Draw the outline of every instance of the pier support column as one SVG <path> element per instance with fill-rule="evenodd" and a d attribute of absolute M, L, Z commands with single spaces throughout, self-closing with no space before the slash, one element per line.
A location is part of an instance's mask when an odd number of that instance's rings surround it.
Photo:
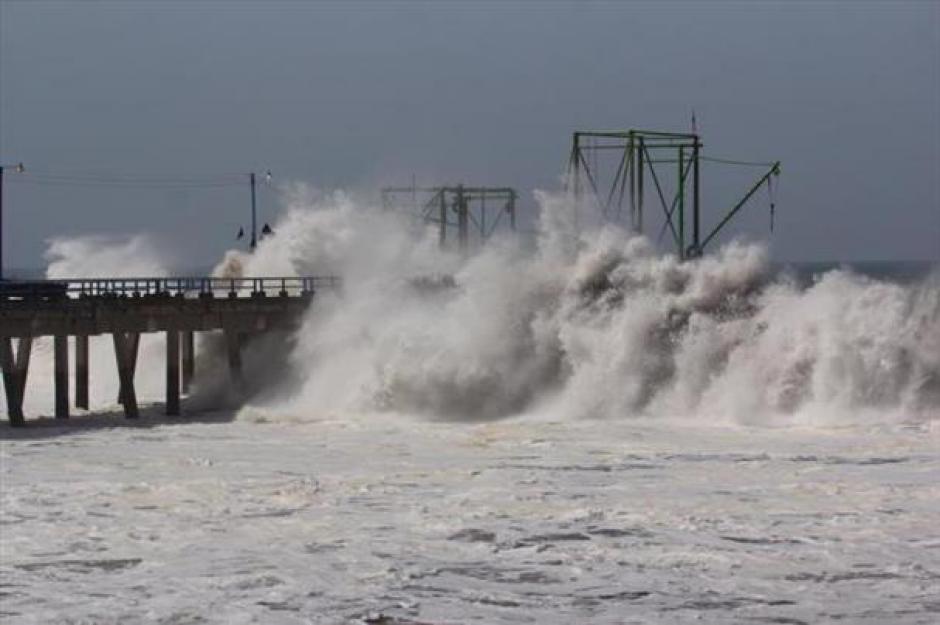
<path fill-rule="evenodd" d="M 130 333 L 121 333 L 125 340 L 129 352 L 127 356 L 130 364 L 130 375 L 132 381 L 136 371 L 136 367 L 139 348 L 140 333 L 128 332 Z M 124 404 L 124 387 L 122 381 L 119 389 L 118 398 L 118 403 Z"/>
<path fill-rule="evenodd" d="M 114 332 L 113 337 L 118 373 L 120 381 L 120 396 L 126 418 L 137 418 L 139 414 L 134 386 L 134 378 L 139 340 L 139 333 Z"/>
<path fill-rule="evenodd" d="M 59 334 L 54 336 L 54 371 L 55 419 L 65 419 L 69 417 L 69 382 L 68 359 L 68 336 Z"/>
<path fill-rule="evenodd" d="M 242 365 L 241 349 L 242 345 L 242 334 L 234 330 L 226 330 L 224 331 L 227 348 L 229 366 L 231 379 L 236 388 L 241 389 L 244 381 Z"/>
<path fill-rule="evenodd" d="M 0 367 L 2 374 L 6 398 L 7 412 L 11 425 L 16 426 L 25 425 L 22 410 L 22 398 L 19 393 L 19 387 L 15 369 L 15 361 L 13 353 L 13 338 L 3 336 L 0 340 Z"/>
<path fill-rule="evenodd" d="M 167 416 L 178 416 L 180 413 L 180 332 L 177 330 L 168 330 L 166 333 L 166 403 L 165 411 Z"/>
<path fill-rule="evenodd" d="M 88 335 L 76 335 L 75 340 L 75 406 L 87 410 L 89 407 L 89 339 Z"/>
<path fill-rule="evenodd" d="M 0 342 L 0 363 L 7 402 L 7 413 L 12 426 L 25 426 L 25 421 L 22 409 L 32 344 L 32 337 L 25 337 L 19 338 L 15 356 L 13 349 L 13 342 L 11 337 L 1 337 Z"/>
<path fill-rule="evenodd" d="M 182 354 L 182 387 L 184 393 L 188 393 L 191 386 L 195 371 L 195 362 L 194 357 L 195 353 L 194 346 L 194 331 L 184 331 L 181 336 L 182 342 L 181 348 Z"/>

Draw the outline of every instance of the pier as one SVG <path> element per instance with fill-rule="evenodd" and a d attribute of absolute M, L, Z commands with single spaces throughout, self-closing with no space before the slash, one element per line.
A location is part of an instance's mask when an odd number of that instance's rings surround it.
<path fill-rule="evenodd" d="M 25 426 L 23 404 L 33 339 L 45 336 L 53 336 L 55 418 L 68 419 L 70 407 L 69 343 L 74 345 L 75 407 L 89 408 L 89 336 L 111 334 L 120 385 L 119 398 L 127 418 L 135 418 L 139 414 L 134 382 L 140 335 L 144 333 L 164 333 L 166 338 L 166 415 L 180 415 L 180 394 L 188 390 L 195 372 L 195 332 L 222 331 L 225 337 L 230 373 L 236 383 L 242 379 L 242 351 L 247 337 L 267 331 L 294 327 L 318 290 L 339 288 L 339 279 L 332 276 L 309 277 L 221 278 L 136 278 L 0 281 L 0 360 L 9 421 L 13 426 Z"/>

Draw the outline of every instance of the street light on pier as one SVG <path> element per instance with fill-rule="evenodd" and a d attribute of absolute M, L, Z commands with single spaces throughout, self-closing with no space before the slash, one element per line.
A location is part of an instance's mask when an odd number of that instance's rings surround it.
<path fill-rule="evenodd" d="M 258 239 L 257 234 L 256 201 L 256 182 L 257 176 L 255 172 L 248 173 L 249 179 L 251 195 L 251 215 L 250 248 L 251 252 L 256 248 Z M 264 183 L 270 184 L 272 177 L 271 171 L 267 170 L 264 176 Z M 262 236 L 272 232 L 267 222 L 262 231 Z M 239 234 L 237 238 L 241 238 L 244 234 L 243 229 L 240 229 Z"/>

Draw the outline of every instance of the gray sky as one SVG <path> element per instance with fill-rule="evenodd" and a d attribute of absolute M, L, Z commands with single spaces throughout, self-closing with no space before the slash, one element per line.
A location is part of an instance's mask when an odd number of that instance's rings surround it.
<path fill-rule="evenodd" d="M 58 2 L 0 0 L 0 157 L 5 165 L 22 160 L 32 171 L 192 175 L 272 170 L 278 180 L 303 180 L 322 188 L 363 188 L 391 182 L 459 182 L 517 186 L 531 207 L 531 188 L 557 189 L 573 130 L 644 128 L 686 131 L 693 106 L 709 154 L 783 162 L 773 249 L 778 259 L 940 259 L 940 2 L 806 2 L 508 3 L 123 2 Z M 48 236 L 104 232 L 153 232 L 183 264 L 201 265 L 217 258 L 249 215 L 248 185 L 210 189 L 135 190 L 27 184 L 7 174 L 5 189 L 6 267 L 38 266 Z M 708 170 L 704 191 L 707 220 L 714 220 L 754 175 Z M 735 230 L 759 237 L 768 235 L 766 198 L 763 193 Z M 274 218 L 276 197 L 266 190 L 259 195 L 264 219 Z"/>

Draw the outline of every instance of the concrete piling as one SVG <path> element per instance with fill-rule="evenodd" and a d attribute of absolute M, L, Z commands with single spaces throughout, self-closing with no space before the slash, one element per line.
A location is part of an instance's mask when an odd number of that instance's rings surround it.
<path fill-rule="evenodd" d="M 130 333 L 120 333 L 124 337 L 126 346 L 128 350 L 126 358 L 130 368 L 130 376 L 132 381 L 136 371 L 136 367 L 139 348 L 140 333 L 128 332 Z M 125 404 L 124 397 L 124 386 L 123 379 L 121 379 L 119 389 L 117 401 L 121 404 Z M 115 335 L 119 334 L 116 331 Z"/>
<path fill-rule="evenodd" d="M 195 370 L 195 358 L 194 337 L 195 333 L 192 331 L 183 331 L 181 336 L 182 342 L 181 346 L 182 354 L 182 385 L 184 393 L 188 393 L 190 389 L 194 376 Z"/>
<path fill-rule="evenodd" d="M 9 337 L 0 338 L 0 364 L 7 400 L 7 410 L 11 425 L 18 426 L 25 424 L 22 407 L 31 352 L 32 340 L 31 335 L 19 338 L 15 354 L 13 348 L 13 339 Z"/>
<path fill-rule="evenodd" d="M 63 334 L 56 334 L 54 337 L 54 384 L 55 406 L 55 417 L 58 419 L 65 419 L 69 417 L 69 381 L 68 358 L 68 336 Z"/>
<path fill-rule="evenodd" d="M 139 334 L 134 333 L 114 332 L 113 339 L 120 383 L 120 398 L 127 418 L 137 418 L 139 414 L 137 403 L 136 392 L 134 386 L 134 375 L 136 367 L 137 351 L 137 346 L 139 342 Z"/>
<path fill-rule="evenodd" d="M 178 416 L 180 413 L 180 331 L 173 329 L 166 331 L 166 393 L 165 414 L 171 416 Z"/>
<path fill-rule="evenodd" d="M 88 335 L 75 335 L 75 406 L 84 409 L 89 409 L 89 339 Z"/>

